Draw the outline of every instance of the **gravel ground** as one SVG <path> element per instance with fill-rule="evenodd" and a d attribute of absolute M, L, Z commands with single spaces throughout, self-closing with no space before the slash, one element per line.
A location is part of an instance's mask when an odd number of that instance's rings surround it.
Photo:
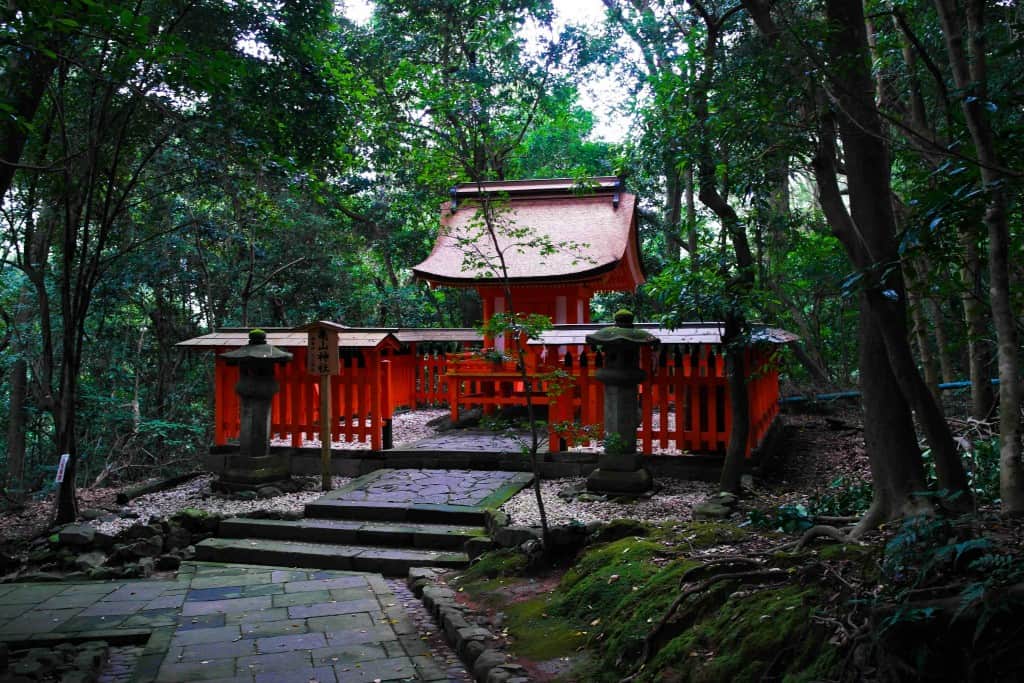
<path fill-rule="evenodd" d="M 541 482 L 541 489 L 549 524 L 554 525 L 566 524 L 574 520 L 583 523 L 627 517 L 644 521 L 687 520 L 691 518 L 691 507 L 717 491 L 717 486 L 713 483 L 665 478 L 660 478 L 655 482 L 660 488 L 651 498 L 629 503 L 606 501 L 566 501 L 557 495 L 560 490 L 578 487 L 586 481 L 582 478 L 569 478 Z M 513 524 L 530 526 L 541 524 L 533 487 L 528 487 L 506 502 L 501 509 L 508 514 Z"/>
<path fill-rule="evenodd" d="M 448 409 L 426 409 L 395 414 L 392 424 L 394 445 L 398 447 L 410 444 L 437 433 L 428 423 L 435 419 L 449 414 Z M 332 441 L 331 448 L 335 450 L 369 450 L 372 444 L 368 441 Z M 318 438 L 303 439 L 302 446 L 306 448 L 319 448 L 321 444 Z M 271 444 L 277 446 L 288 446 L 292 444 L 290 438 L 273 438 Z M 359 418 L 353 418 L 353 426 L 357 428 L 360 422 Z"/>
<path fill-rule="evenodd" d="M 203 475 L 171 489 L 142 496 L 124 505 L 120 517 L 112 519 L 105 517 L 88 522 L 98 530 L 109 535 L 115 535 L 122 530 L 137 524 L 146 524 L 152 518 L 166 518 L 185 508 L 193 508 L 224 516 L 237 515 L 256 511 L 301 512 L 307 502 L 311 502 L 323 495 L 319 489 L 320 477 L 294 477 L 304 484 L 304 490 L 263 499 L 247 500 L 237 500 L 211 491 L 211 484 L 216 478 L 212 475 Z M 350 478 L 332 477 L 332 484 L 335 489 L 349 482 Z"/>

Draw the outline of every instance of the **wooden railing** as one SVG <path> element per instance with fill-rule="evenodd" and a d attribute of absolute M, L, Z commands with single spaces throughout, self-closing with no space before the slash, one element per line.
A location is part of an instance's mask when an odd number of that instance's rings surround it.
<path fill-rule="evenodd" d="M 342 356 L 339 374 L 331 377 L 331 441 L 368 442 L 373 450 L 383 449 L 383 425 L 392 418 L 394 402 L 391 390 L 394 383 L 392 375 L 392 361 L 379 359 L 373 351 L 355 350 Z M 320 401 L 319 377 L 306 373 L 305 348 L 292 348 L 293 360 L 274 369 L 279 389 L 272 402 L 271 423 L 271 438 L 287 441 L 294 447 L 301 447 L 308 442 L 321 439 L 319 409 Z M 239 377 L 239 370 L 217 357 L 216 364 L 215 444 L 221 445 L 238 438 L 240 425 L 239 401 L 234 389 Z"/>
<path fill-rule="evenodd" d="M 373 450 L 383 449 L 383 425 L 392 418 L 394 408 L 447 404 L 456 417 L 460 407 L 479 405 L 488 413 L 502 406 L 525 405 L 524 382 L 511 361 L 497 364 L 470 354 L 408 353 L 383 356 L 372 350 L 351 349 L 342 354 L 340 374 L 332 378 L 332 441 L 367 442 Z M 641 366 L 648 376 L 640 387 L 640 424 L 637 435 L 639 451 L 647 453 L 663 450 L 685 452 L 724 452 L 729 439 L 731 415 L 723 357 L 707 345 L 691 345 L 641 353 Z M 602 365 L 602 355 L 585 347 L 531 347 L 527 371 L 533 385 L 533 403 L 547 406 L 549 449 L 555 454 L 577 444 L 581 434 L 602 435 L 604 391 L 594 372 Z M 320 438 L 318 377 L 305 373 L 305 348 L 291 348 L 293 360 L 275 370 L 280 389 L 272 402 L 272 436 L 297 448 Z M 747 454 L 760 443 L 778 412 L 778 373 L 769 351 L 754 348 L 745 354 L 750 421 Z M 216 362 L 215 411 L 215 443 L 222 446 L 239 435 L 239 406 L 234 389 L 239 371 L 218 358 Z"/>

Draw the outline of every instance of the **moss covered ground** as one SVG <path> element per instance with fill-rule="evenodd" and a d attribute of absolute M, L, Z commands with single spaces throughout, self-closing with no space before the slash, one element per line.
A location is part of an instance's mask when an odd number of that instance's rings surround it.
<path fill-rule="evenodd" d="M 637 672 L 636 681 L 723 681 L 783 680 L 795 682 L 826 679 L 842 659 L 828 640 L 829 631 L 819 627 L 815 618 L 821 607 L 834 599 L 834 587 L 824 580 L 798 578 L 793 557 L 779 558 L 778 566 L 786 575 L 765 585 L 746 585 L 737 580 L 721 581 L 685 600 L 654 641 L 647 663 L 638 671 L 646 637 L 680 593 L 683 576 L 714 558 L 742 551 L 750 533 L 730 523 L 693 522 L 650 526 L 622 521 L 603 531 L 560 577 L 549 577 L 531 590 L 524 585 L 538 580 L 525 574 L 525 566 L 510 552 L 491 553 L 458 578 L 455 585 L 478 602 L 503 611 L 511 653 L 522 659 L 538 662 L 569 658 L 577 662 L 570 672 L 565 668 L 547 680 L 611 682 Z"/>

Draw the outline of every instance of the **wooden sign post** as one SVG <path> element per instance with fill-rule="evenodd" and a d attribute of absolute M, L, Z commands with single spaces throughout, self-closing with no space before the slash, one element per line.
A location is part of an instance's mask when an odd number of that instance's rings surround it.
<path fill-rule="evenodd" d="M 332 420 L 331 387 L 331 376 L 339 373 L 338 332 L 322 326 L 313 326 L 308 330 L 307 351 L 307 371 L 320 377 L 320 429 L 321 453 L 322 491 L 331 491 L 331 473 L 330 468 Z"/>

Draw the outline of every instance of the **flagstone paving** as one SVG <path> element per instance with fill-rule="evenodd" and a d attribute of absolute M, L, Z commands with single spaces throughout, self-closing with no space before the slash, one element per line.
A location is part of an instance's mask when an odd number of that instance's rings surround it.
<path fill-rule="evenodd" d="M 324 499 L 344 501 L 380 503 L 417 503 L 472 506 L 481 506 L 503 489 L 524 479 L 529 480 L 529 476 L 518 472 L 439 469 L 383 469 L 354 481 L 333 493 L 325 494 Z"/>
<path fill-rule="evenodd" d="M 401 445 L 388 453 L 399 454 L 406 452 L 467 452 L 512 453 L 519 454 L 523 452 L 523 448 L 529 446 L 531 438 L 528 432 L 510 434 L 481 429 L 455 429 L 432 435 L 415 442 Z M 548 448 L 546 431 L 541 437 L 540 450 L 545 453 Z"/>
<path fill-rule="evenodd" d="M 196 681 L 361 683 L 375 681 L 444 681 L 461 680 L 448 662 L 436 659 L 421 637 L 419 628 L 381 575 L 338 571 L 312 571 L 245 565 L 185 563 L 174 579 L 88 583 L 16 584 L 0 585 L 0 638 L 14 649 L 83 640 L 106 640 L 114 644 L 142 644 L 134 679 L 142 683 Z"/>

